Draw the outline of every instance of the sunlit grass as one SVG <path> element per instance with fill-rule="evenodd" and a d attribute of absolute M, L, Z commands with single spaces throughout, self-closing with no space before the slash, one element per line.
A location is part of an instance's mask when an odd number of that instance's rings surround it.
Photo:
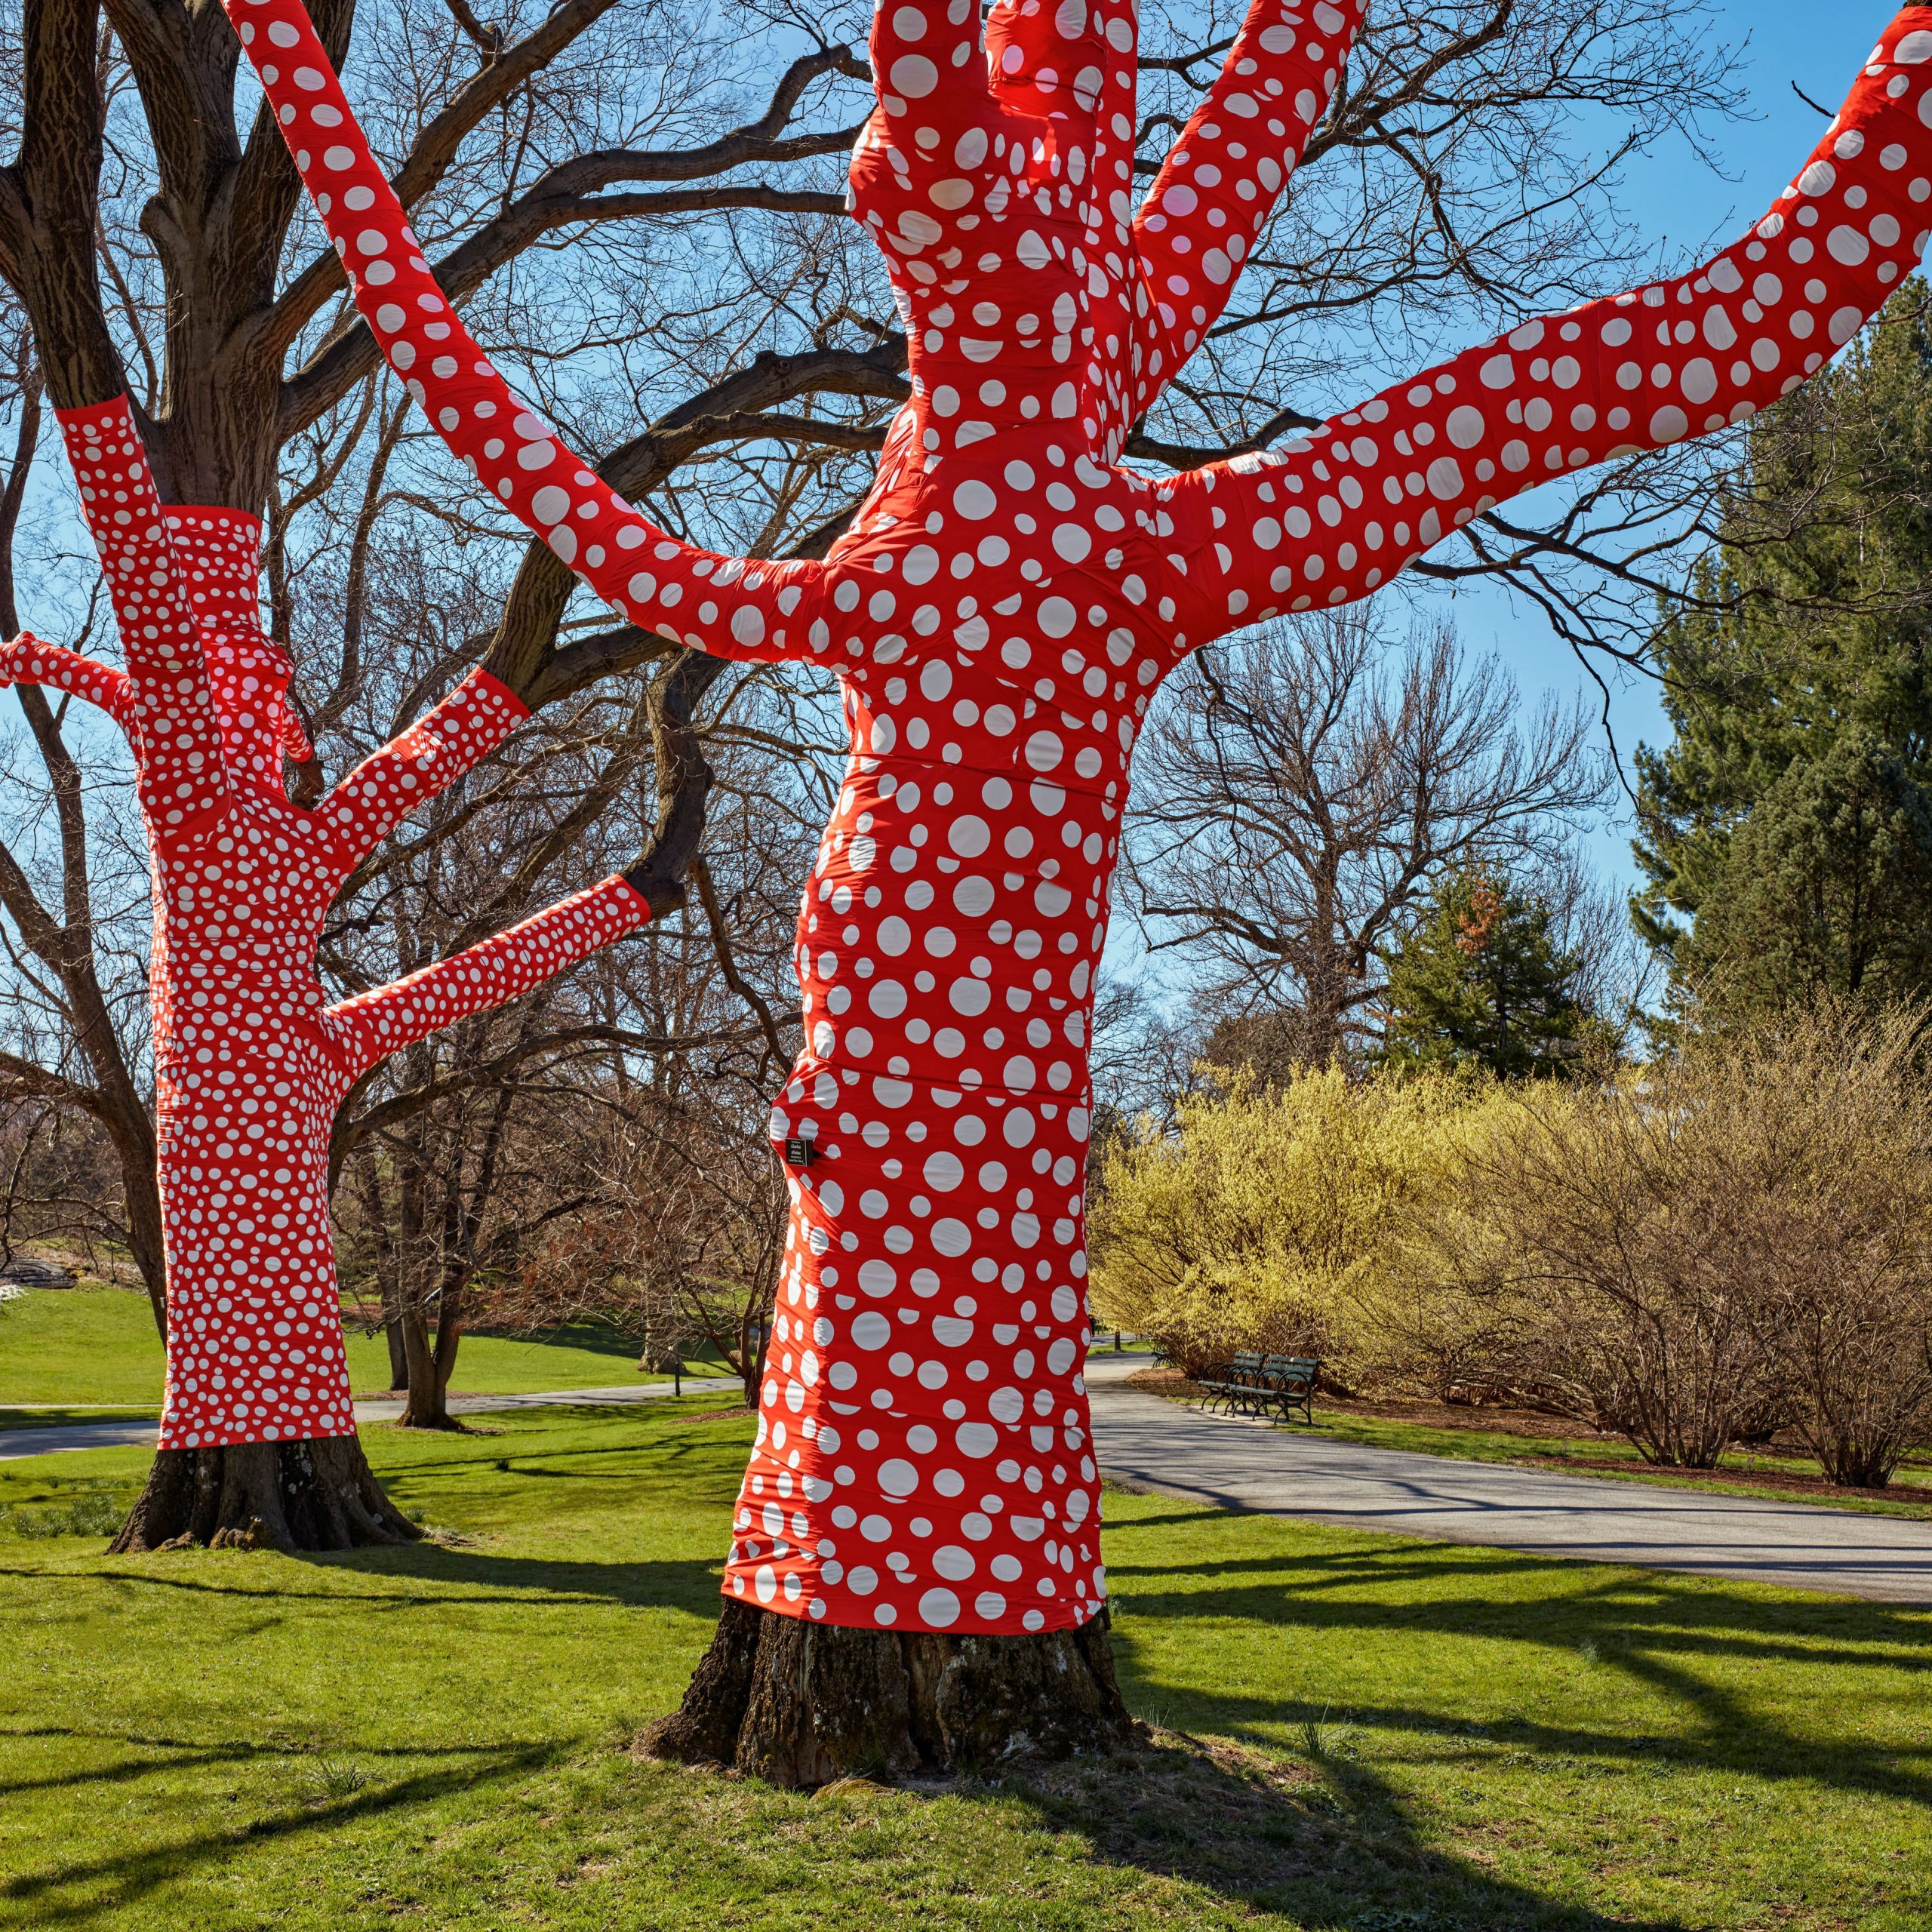
<path fill-rule="evenodd" d="M 1589 1435 L 1567 1438 L 1521 1434 L 1482 1426 L 1445 1427 L 1317 1405 L 1315 1426 L 1324 1436 L 1374 1446 L 1472 1460 L 1544 1465 L 1569 1474 L 1627 1478 L 1746 1497 L 1781 1497 L 1810 1504 L 1916 1517 L 1932 1514 L 1932 1469 L 1920 1460 L 1900 1467 L 1888 1491 L 1844 1491 L 1816 1487 L 1823 1475 L 1817 1460 L 1799 1454 L 1735 1449 L 1712 1472 L 1666 1469 L 1646 1463 L 1634 1446 L 1619 1438 Z M 1761 1480 L 1738 1481 L 1746 1473 Z"/>
<path fill-rule="evenodd" d="M 116 1419 L 158 1413 L 162 1392 L 163 1352 L 145 1295 L 122 1288 L 30 1291 L 0 1312 L 0 1429 L 39 1423 Z M 530 1339 L 470 1334 L 461 1340 L 452 1391 L 488 1395 L 641 1384 L 668 1378 L 638 1374 L 635 1345 L 608 1331 L 582 1324 Z M 351 1324 L 346 1337 L 351 1386 L 358 1396 L 381 1393 L 391 1383 L 386 1340 Z M 698 1376 L 716 1374 L 716 1364 L 700 1364 L 690 1372 Z"/>
<path fill-rule="evenodd" d="M 707 1636 L 746 1425 L 688 1421 L 702 1401 L 659 1413 L 553 1411 L 492 1418 L 491 1436 L 431 1438 L 371 1431 L 371 1453 L 398 1499 L 462 1542 L 314 1561 L 239 1553 L 105 1559 L 97 1540 L 0 1538 L 0 1925 L 119 1928 L 393 1927 L 892 1928 L 1352 1927 L 1361 1932 L 1795 1926 L 1919 1932 L 1932 1916 L 1930 1613 L 1330 1530 L 1110 1493 L 1106 1539 L 1130 1702 L 1177 1735 L 1140 1761 L 933 1792 L 822 1800 L 635 1761 L 626 1749 L 638 1725 L 673 1703 Z M 143 1454 L 110 1451 L 0 1466 L 0 1518 L 132 1487 Z"/>

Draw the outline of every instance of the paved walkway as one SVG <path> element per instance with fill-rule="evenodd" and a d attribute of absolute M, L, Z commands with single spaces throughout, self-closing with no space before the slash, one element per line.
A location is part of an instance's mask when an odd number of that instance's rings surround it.
<path fill-rule="evenodd" d="M 1088 1364 L 1096 1444 L 1104 1472 L 1152 1491 L 1219 1507 L 1250 1510 L 1355 1528 L 1510 1549 L 1537 1555 L 1668 1569 L 1899 1602 L 1932 1604 L 1932 1522 L 1563 1474 L 1342 1443 L 1307 1431 L 1213 1416 L 1121 1385 L 1150 1358 L 1101 1352 Z M 0 1459 L 154 1441 L 152 1422 L 119 1421 L 0 1432 Z M 626 1405 L 669 1396 L 669 1383 L 451 1398 L 451 1411 L 466 1414 L 561 1404 Z M 376 1398 L 355 1404 L 359 1424 L 395 1420 L 401 1401 Z"/>
<path fill-rule="evenodd" d="M 1505 1548 L 1545 1555 L 1656 1567 L 1897 1602 L 1932 1604 L 1932 1522 L 1615 1480 L 1600 1480 L 1349 1444 L 1299 1429 L 1211 1416 L 1120 1384 L 1149 1358 L 1101 1352 L 1091 1359 L 1088 1377 L 1099 1460 L 1104 1472 L 1156 1492 L 1225 1508 L 1252 1510 L 1346 1527 Z"/>

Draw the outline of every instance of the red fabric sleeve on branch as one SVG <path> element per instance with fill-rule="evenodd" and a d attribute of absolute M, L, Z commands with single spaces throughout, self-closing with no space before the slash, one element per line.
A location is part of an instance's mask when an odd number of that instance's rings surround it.
<path fill-rule="evenodd" d="M 46 644 L 28 632 L 0 645 L 0 685 L 29 685 L 69 692 L 98 707 L 127 729 L 132 688 L 126 673 L 63 647 Z"/>
<path fill-rule="evenodd" d="M 263 528 L 259 518 L 226 506 L 170 504 L 164 512 L 171 546 L 198 629 L 203 665 L 222 729 L 223 753 L 230 783 L 238 790 L 278 801 L 284 798 L 283 759 L 292 756 L 298 764 L 308 755 L 307 740 L 288 701 L 294 667 L 287 651 L 262 627 L 259 565 Z"/>
<path fill-rule="evenodd" d="M 1361 18 L 1364 0 L 1345 0 L 1339 8 L 1318 0 L 1309 9 L 1278 0 L 1256 0 L 1217 77 L 1167 158 L 1133 224 L 1137 266 L 1151 300 L 1140 323 L 1146 358 L 1136 388 L 1136 414 L 1156 399 L 1224 310 L 1244 262 L 1334 94 Z"/>
<path fill-rule="evenodd" d="M 1690 274 L 1531 322 L 1383 393 L 1280 448 L 1196 471 L 1159 488 L 1188 635 L 1195 644 L 1274 614 L 1363 597 L 1476 513 L 1558 475 L 1624 453 L 1667 445 L 1743 420 L 1798 386 L 1873 315 L 1923 252 L 1932 215 L 1932 36 L 1915 9 L 1894 21 L 1797 180 L 1746 236 Z"/>
<path fill-rule="evenodd" d="M 162 511 L 128 398 L 123 395 L 99 405 L 56 412 L 116 618 L 132 692 L 126 718 L 138 759 L 140 796 L 152 826 L 179 832 L 224 806 L 229 792 L 220 730 L 202 659 L 198 626 L 172 551 Z"/>
<path fill-rule="evenodd" d="M 371 850 L 414 809 L 438 795 L 503 742 L 530 714 L 523 701 L 494 678 L 481 669 L 473 672 L 420 720 L 352 771 L 315 808 L 317 816 L 343 845 L 358 857 Z"/>
<path fill-rule="evenodd" d="M 309 763 L 315 756 L 314 749 L 300 719 L 291 706 L 285 706 L 278 730 L 278 741 L 285 756 L 291 762 L 298 764 Z"/>
<path fill-rule="evenodd" d="M 509 388 L 441 294 L 395 192 L 374 160 L 300 0 L 224 0 L 349 278 L 355 303 L 389 362 L 472 474 L 602 598 L 633 622 L 708 653 L 740 659 L 775 659 L 803 654 L 822 567 L 816 562 L 751 561 L 722 556 L 681 541 L 651 522 L 559 443 L 551 426 Z"/>
<path fill-rule="evenodd" d="M 357 1075 L 402 1047 L 469 1017 L 502 1005 L 554 977 L 599 948 L 649 922 L 649 905 L 620 876 L 614 875 L 486 940 L 398 980 L 330 1008 L 325 1021 Z"/>

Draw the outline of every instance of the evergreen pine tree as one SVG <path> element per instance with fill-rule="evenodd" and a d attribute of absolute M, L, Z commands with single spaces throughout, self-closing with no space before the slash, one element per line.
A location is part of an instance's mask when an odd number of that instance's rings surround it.
<path fill-rule="evenodd" d="M 1932 342 L 1924 285 L 1914 278 L 1835 368 L 1770 412 L 1750 432 L 1745 469 L 1715 550 L 1694 576 L 1692 604 L 1661 624 L 1654 645 L 1675 737 L 1666 747 L 1639 750 L 1640 863 L 1648 882 L 1634 908 L 1640 931 L 1666 952 L 1680 979 L 1713 981 L 1733 1003 L 1774 1007 L 1825 990 L 1874 998 L 1932 993 L 1932 688 L 1926 652 L 1932 626 Z"/>
<path fill-rule="evenodd" d="M 1580 962 L 1555 945 L 1549 906 L 1515 889 L 1505 873 L 1471 867 L 1453 874 L 1438 887 L 1422 917 L 1388 961 L 1387 1022 L 1380 1057 L 1385 1065 L 1399 1070 L 1481 1067 L 1507 1078 L 1563 1072 L 1568 1063 L 1561 1044 L 1580 1041 L 1589 1030 L 1589 1018 L 1574 993 Z"/>

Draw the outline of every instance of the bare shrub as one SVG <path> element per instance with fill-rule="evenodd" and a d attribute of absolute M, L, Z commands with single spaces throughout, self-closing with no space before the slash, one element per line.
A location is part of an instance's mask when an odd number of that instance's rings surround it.
<path fill-rule="evenodd" d="M 1680 1054 L 1635 1077 L 1578 1091 L 1523 1093 L 1468 1143 L 1441 1196 L 1417 1216 L 1405 1252 L 1400 1306 L 1419 1358 L 1442 1355 L 1439 1334 L 1478 1337 L 1489 1377 L 1526 1398 L 1626 1436 L 1654 1463 L 1711 1468 L 1733 1444 L 1795 1426 L 1835 1481 L 1881 1486 L 1932 1411 L 1932 1097 L 1925 1079 L 1924 1015 L 1823 1006 L 1752 1032 L 1723 1029 L 1688 1039 Z"/>
<path fill-rule="evenodd" d="M 1847 1009 L 1833 1008 L 1743 1045 L 1734 1057 L 1789 1110 L 1816 1118 L 1818 1139 L 1787 1218 L 1781 1266 L 1763 1283 L 1764 1324 L 1797 1406 L 1796 1426 L 1832 1481 L 1873 1488 L 1888 1484 L 1904 1454 L 1932 1423 L 1932 1093 L 1923 1010 L 1895 1011 L 1878 1021 L 1860 1025 Z"/>
<path fill-rule="evenodd" d="M 641 1367 L 664 1372 L 702 1345 L 743 1382 L 747 1401 L 755 1400 L 784 1244 L 789 1196 L 759 1109 L 721 1084 L 689 1081 L 622 1093 L 607 1089 L 567 1150 L 574 1201 L 522 1246 L 520 1270 L 495 1285 L 488 1302 L 493 1326 L 535 1332 L 574 1321 L 599 1321 L 637 1343 Z"/>

